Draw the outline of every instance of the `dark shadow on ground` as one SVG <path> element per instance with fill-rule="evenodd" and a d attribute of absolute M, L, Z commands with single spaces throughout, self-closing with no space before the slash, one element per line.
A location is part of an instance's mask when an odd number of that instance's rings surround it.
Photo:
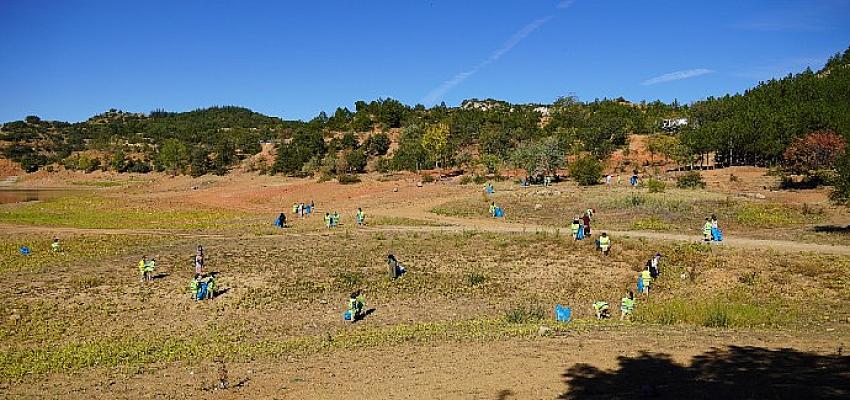
<path fill-rule="evenodd" d="M 673 362 L 669 355 L 644 353 L 636 357 L 620 357 L 618 370 L 604 371 L 587 364 L 576 364 L 562 374 L 569 389 L 559 399 L 806 399 L 850 399 L 850 356 L 827 356 L 787 349 L 772 350 L 763 348 L 731 346 L 725 349 L 713 349 L 692 359 L 690 367 Z"/>
<path fill-rule="evenodd" d="M 213 294 L 213 298 L 217 298 L 225 294 L 230 291 L 230 288 L 224 288 L 220 290 L 215 290 L 215 292 Z"/>
<path fill-rule="evenodd" d="M 369 309 L 368 309 L 361 314 L 357 316 L 356 321 L 360 321 L 365 319 L 370 315 L 376 311 L 376 309 L 375 308 L 371 308 Z"/>
<path fill-rule="evenodd" d="M 157 274 L 152 276 L 151 279 L 152 280 L 158 280 L 163 279 L 169 276 L 171 274 L 167 273 L 159 273 Z"/>
<path fill-rule="evenodd" d="M 814 232 L 825 233 L 837 233 L 846 234 L 850 233 L 850 225 L 843 226 L 841 225 L 818 225 L 813 228 Z"/>
<path fill-rule="evenodd" d="M 497 395 L 496 400 L 507 400 L 511 398 L 511 396 L 512 398 L 514 393 L 510 390 L 504 389 L 506 390 L 501 390 Z"/>

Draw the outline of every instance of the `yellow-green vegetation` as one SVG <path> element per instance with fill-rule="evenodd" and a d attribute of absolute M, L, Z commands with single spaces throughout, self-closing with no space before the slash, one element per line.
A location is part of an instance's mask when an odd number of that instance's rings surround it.
<path fill-rule="evenodd" d="M 104 181 L 82 180 L 78 180 L 76 181 L 70 181 L 71 185 L 79 186 L 102 187 L 111 187 L 122 186 L 130 183 L 126 181 Z"/>
<path fill-rule="evenodd" d="M 40 202 L 15 206 L 0 207 L 0 223 L 87 228 L 126 229 L 199 229 L 226 226 L 243 214 L 230 211 L 193 209 L 189 208 L 182 209 L 161 207 L 152 202 L 133 201 L 115 197 L 99 197 L 92 194 L 60 197 Z"/>
<path fill-rule="evenodd" d="M 743 225 L 761 228 L 777 228 L 803 224 L 812 222 L 820 219 L 820 215 L 809 215 L 808 218 L 799 210 L 789 207 L 776 204 L 754 203 L 742 203 L 734 210 L 734 218 L 737 223 Z"/>
<path fill-rule="evenodd" d="M 381 216 L 377 216 L 370 219 L 367 215 L 367 225 L 382 226 L 446 226 L 446 224 L 436 221 L 403 217 Z"/>
<path fill-rule="evenodd" d="M 651 216 L 639 219 L 632 221 L 631 229 L 636 230 L 668 231 L 672 230 L 673 226 L 667 223 L 656 216 Z"/>
<path fill-rule="evenodd" d="M 536 321 L 515 323 L 502 319 L 477 319 L 454 322 L 403 324 L 388 327 L 368 328 L 356 331 L 341 330 L 323 335 L 300 337 L 282 340 L 239 341 L 232 337 L 222 336 L 213 330 L 198 337 L 189 339 L 169 337 L 114 337 L 76 342 L 56 348 L 0 350 L 0 380 L 17 380 L 29 375 L 40 375 L 48 373 L 65 373 L 92 367 L 110 367 L 144 365 L 165 362 L 218 359 L 224 361 L 248 361 L 294 354 L 307 355 L 325 351 L 364 349 L 408 343 L 422 343 L 438 341 L 485 341 L 521 337 L 533 337 L 537 335 L 539 326 Z M 587 324 L 568 324 L 551 323 L 549 334 L 584 328 Z"/>
<path fill-rule="evenodd" d="M 92 262 L 99 264 L 110 258 L 140 253 L 145 253 L 143 249 L 165 242 L 167 238 L 148 236 L 74 234 L 70 235 L 60 235 L 60 252 L 55 252 L 51 249 L 52 237 L 48 235 L 24 234 L 17 234 L 12 236 L 0 235 L 0 273 L 12 271 L 21 272 L 48 272 L 52 270 L 64 270 L 71 266 L 85 266 Z M 28 255 L 22 255 L 18 250 L 23 246 L 29 247 L 32 252 Z M 82 274 L 78 279 L 83 280 L 97 279 Z"/>
<path fill-rule="evenodd" d="M 827 321 L 847 320 L 850 310 L 841 300 L 850 297 L 850 258 L 807 254 L 794 255 L 718 248 L 700 244 L 668 244 L 615 237 L 612 255 L 602 258 L 589 241 L 575 242 L 553 232 L 520 234 L 470 233 L 399 233 L 353 230 L 329 235 L 305 234 L 208 238 L 162 238 L 113 235 L 74 235 L 63 239 L 64 256 L 48 253 L 49 237 L 21 236 L 4 238 L 2 255 L 0 277 L 6 284 L 0 298 L 0 380 L 38 379 L 46 373 L 62 373 L 93 367 L 147 367 L 167 362 L 217 358 L 242 361 L 272 359 L 283 355 L 377 348 L 405 343 L 494 340 L 535 337 L 541 324 L 553 329 L 549 333 L 571 329 L 630 328 L 631 324 L 593 320 L 592 302 L 606 299 L 616 313 L 620 299 L 633 284 L 644 262 L 657 251 L 663 253 L 662 272 L 648 300 L 639 296 L 633 324 L 667 324 L 748 329 L 818 329 Z M 196 302 L 189 298 L 187 286 L 193 272 L 188 261 L 199 241 L 206 247 L 209 270 L 218 271 L 220 294 L 212 301 Z M 353 325 L 341 321 L 348 293 L 356 289 L 364 289 L 367 306 L 377 313 Z M 135 264 L 141 254 L 156 255 L 159 279 L 140 284 Z M 394 281 L 387 276 L 386 253 L 391 252 L 407 267 L 407 273 Z M 559 303 L 572 307 L 575 320 L 563 326 L 553 322 L 553 307 Z M 19 237 L 34 249 L 32 257 L 17 255 Z M 817 301 L 818 313 L 802 312 Z"/>

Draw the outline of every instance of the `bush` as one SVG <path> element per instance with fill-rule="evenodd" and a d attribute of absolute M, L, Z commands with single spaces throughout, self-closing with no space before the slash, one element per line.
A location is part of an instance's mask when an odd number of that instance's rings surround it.
<path fill-rule="evenodd" d="M 472 177 L 468 175 L 465 175 L 461 177 L 460 182 L 461 185 L 467 185 L 473 183 L 473 177 Z"/>
<path fill-rule="evenodd" d="M 600 182 L 602 175 L 602 164 L 595 158 L 591 156 L 586 156 L 578 158 L 569 168 L 569 174 L 580 186 L 588 186 L 597 184 Z"/>
<path fill-rule="evenodd" d="M 645 185 L 648 189 L 650 193 L 660 193 L 664 192 L 666 188 L 666 184 L 662 181 L 654 178 L 651 178 L 646 181 Z"/>
<path fill-rule="evenodd" d="M 431 183 L 436 181 L 436 177 L 435 179 L 432 175 L 424 174 L 425 175 L 421 175 L 421 181 L 424 183 Z"/>
<path fill-rule="evenodd" d="M 361 180 L 357 175 L 349 174 L 341 174 L 337 176 L 337 179 L 340 184 L 352 184 L 361 182 Z"/>
<path fill-rule="evenodd" d="M 706 185 L 698 171 L 691 171 L 681 175 L 677 179 L 677 187 L 681 188 L 690 189 L 705 188 Z"/>
<path fill-rule="evenodd" d="M 508 323 L 520 324 L 525 323 L 541 321 L 545 316 L 545 311 L 538 305 L 529 305 L 527 306 L 519 306 L 507 311 L 505 315 L 505 318 Z"/>
<path fill-rule="evenodd" d="M 485 275 L 473 272 L 469 272 L 471 273 L 466 274 L 465 279 L 466 285 L 472 287 L 485 283 L 487 279 Z"/>
<path fill-rule="evenodd" d="M 474 183 L 479 185 L 483 184 L 487 181 L 486 177 L 478 175 L 477 175 L 473 177 L 473 181 Z"/>

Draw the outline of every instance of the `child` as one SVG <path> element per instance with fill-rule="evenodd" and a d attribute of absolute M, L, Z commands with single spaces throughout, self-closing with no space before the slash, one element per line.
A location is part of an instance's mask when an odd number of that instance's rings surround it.
<path fill-rule="evenodd" d="M 353 323 L 362 318 L 365 305 L 365 299 L 363 295 L 361 290 L 356 290 L 358 291 L 352 292 L 348 301 L 348 308 L 345 315 L 346 319 L 351 321 Z"/>
<path fill-rule="evenodd" d="M 327 228 L 331 228 L 332 226 L 332 222 L 331 215 L 328 213 L 326 213 L 324 217 L 324 220 Z"/>
<path fill-rule="evenodd" d="M 604 301 L 598 301 L 593 304 L 597 319 L 605 319 L 610 318 L 610 312 L 608 303 Z"/>
<path fill-rule="evenodd" d="M 357 215 L 356 213 L 356 218 L 358 226 L 362 226 L 365 225 L 365 214 L 362 210 L 362 208 L 358 208 Z"/>
<path fill-rule="evenodd" d="M 146 273 L 146 267 L 148 263 L 147 257 L 145 256 L 144 255 L 141 261 L 139 261 L 138 266 L 140 274 L 140 281 L 144 282 L 145 281 L 147 280 Z"/>
<path fill-rule="evenodd" d="M 711 241 L 712 237 L 712 222 L 711 224 L 709 217 L 704 220 L 706 221 L 703 228 L 704 242 L 708 243 Z"/>
<path fill-rule="evenodd" d="M 650 272 L 652 279 L 656 279 L 660 273 L 659 266 L 659 262 L 662 255 L 660 253 L 656 253 L 654 257 L 647 261 L 646 267 Z"/>
<path fill-rule="evenodd" d="M 192 297 L 190 298 L 197 300 L 198 292 L 200 285 L 201 275 L 197 274 L 195 274 L 190 282 L 189 286 Z"/>
<path fill-rule="evenodd" d="M 570 226 L 572 236 L 574 240 L 580 240 L 578 234 L 579 236 L 579 232 L 580 226 L 579 221 L 576 217 L 576 220 L 575 218 Z"/>
<path fill-rule="evenodd" d="M 611 244 L 610 237 L 608 237 L 607 232 L 603 232 L 600 238 L 597 240 L 597 244 L 599 249 L 602 253 L 603 256 L 608 256 Z"/>
<path fill-rule="evenodd" d="M 394 255 L 390 253 L 387 257 L 387 261 L 389 268 L 389 272 L 391 279 L 396 279 L 406 272 L 406 271 L 402 264 L 398 261 Z"/>
<path fill-rule="evenodd" d="M 650 272 L 648 268 L 641 272 L 640 277 L 641 283 L 642 281 L 643 294 L 649 294 L 649 291 L 652 284 L 653 279 Z"/>
<path fill-rule="evenodd" d="M 621 315 L 620 320 L 629 319 L 634 309 L 635 304 L 634 297 L 634 293 L 631 291 L 629 291 L 627 297 L 623 297 L 621 301 Z"/>
<path fill-rule="evenodd" d="M 60 252 L 60 246 L 58 237 L 54 237 L 51 246 L 53 252 L 56 253 Z"/>

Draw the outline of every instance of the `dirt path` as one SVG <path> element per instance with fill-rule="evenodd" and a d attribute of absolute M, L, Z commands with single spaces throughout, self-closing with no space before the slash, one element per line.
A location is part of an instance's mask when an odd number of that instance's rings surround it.
<path fill-rule="evenodd" d="M 475 230 L 490 232 L 507 233 L 547 232 L 564 234 L 568 234 L 568 229 L 563 229 L 531 224 L 507 223 L 497 220 L 486 220 L 443 216 L 427 212 L 428 207 L 418 206 L 392 209 L 379 215 L 391 217 L 398 217 L 425 220 L 447 226 L 387 226 L 370 229 L 389 231 L 452 232 Z M 785 253 L 810 252 L 828 254 L 850 255 L 850 246 L 813 244 L 793 241 L 757 239 L 733 236 L 724 238 L 723 242 L 712 244 L 717 246 L 742 248 L 758 250 L 769 250 Z M 606 230 L 616 244 L 616 238 L 642 238 L 654 240 L 696 242 L 702 242 L 702 236 L 648 231 L 618 231 Z"/>

